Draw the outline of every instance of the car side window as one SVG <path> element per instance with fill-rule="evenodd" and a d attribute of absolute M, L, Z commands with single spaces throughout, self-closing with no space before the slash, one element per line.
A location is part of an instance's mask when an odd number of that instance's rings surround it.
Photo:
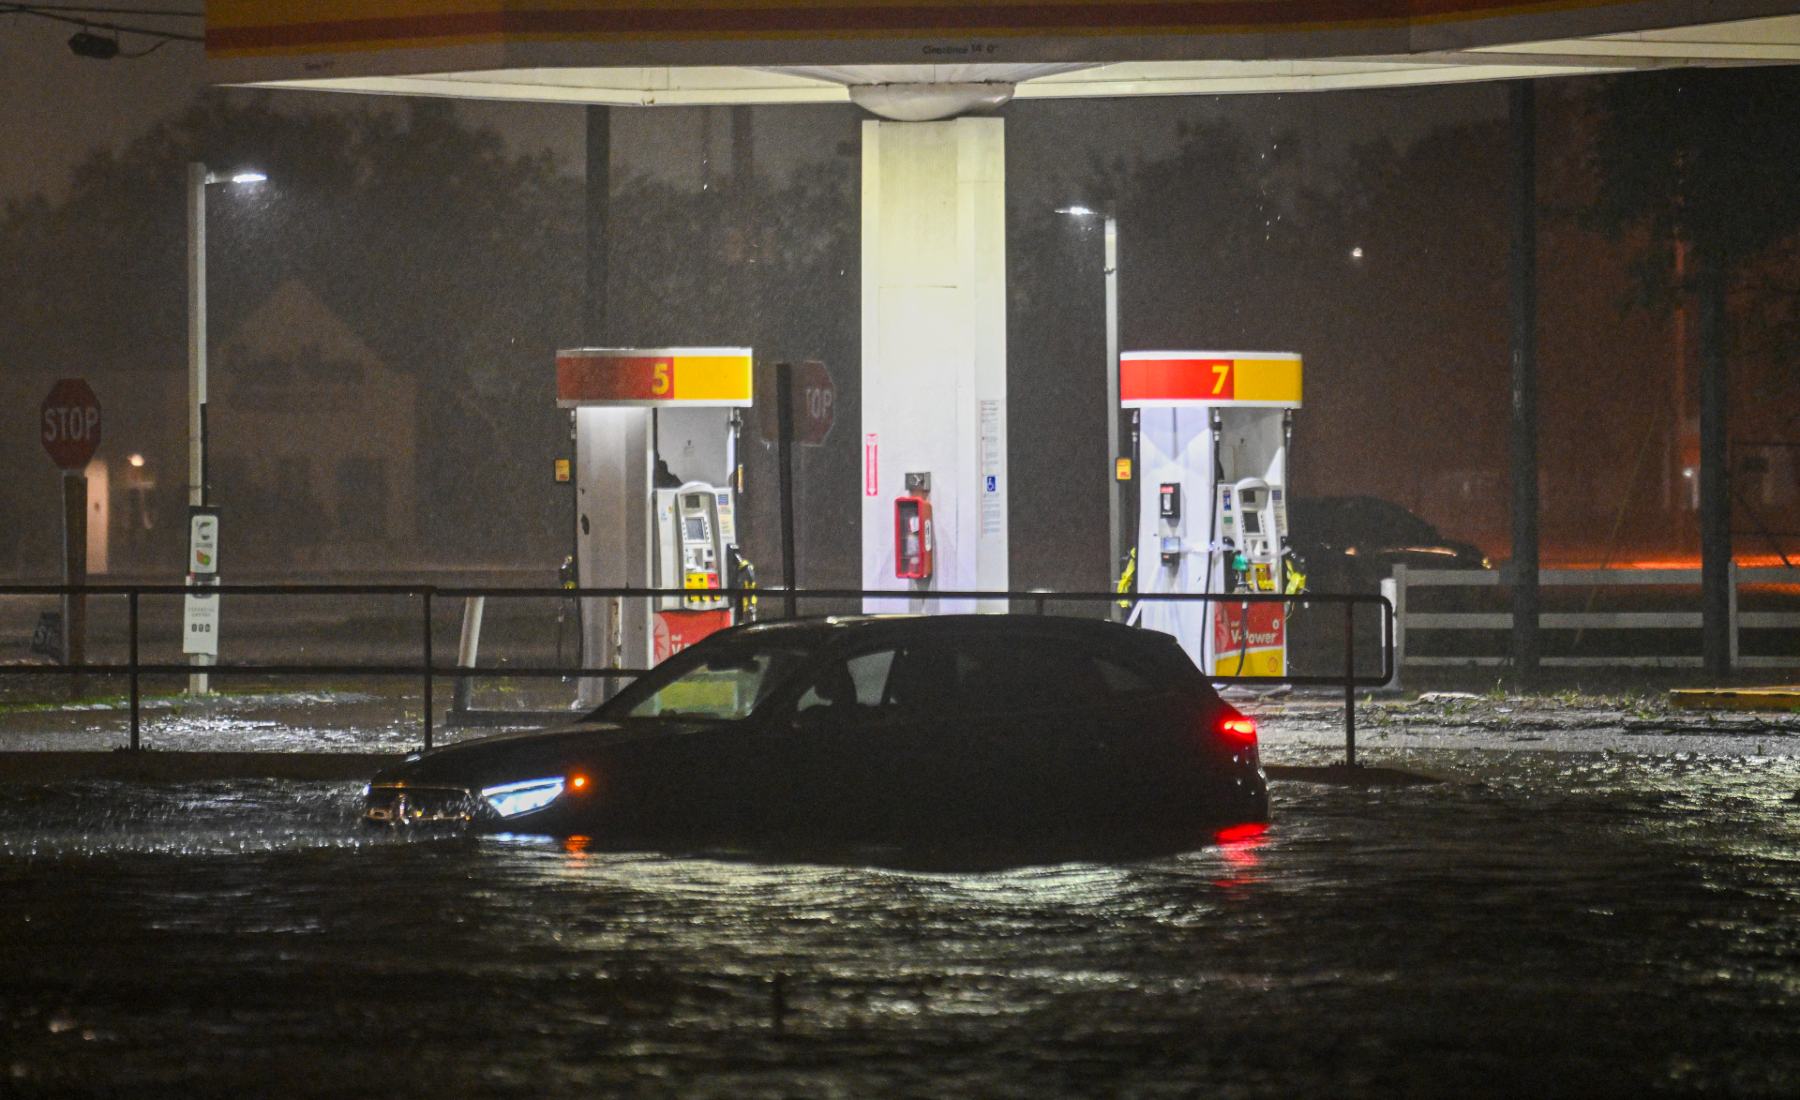
<path fill-rule="evenodd" d="M 960 705 L 968 710 L 1005 713 L 1092 705 L 1107 694 L 1105 683 L 1092 655 L 1068 643 L 1050 639 L 1028 638 L 997 645 L 959 647 L 956 657 L 956 694 Z"/>
<path fill-rule="evenodd" d="M 803 692 L 795 706 L 796 714 L 818 717 L 828 713 L 833 716 L 877 712 L 888 702 L 888 686 L 897 654 L 895 649 L 888 648 L 854 655 L 826 666 L 812 684 Z"/>
<path fill-rule="evenodd" d="M 1107 694 L 1114 697 L 1134 697 L 1154 694 L 1162 689 L 1144 672 L 1109 656 L 1096 655 L 1092 660 Z"/>

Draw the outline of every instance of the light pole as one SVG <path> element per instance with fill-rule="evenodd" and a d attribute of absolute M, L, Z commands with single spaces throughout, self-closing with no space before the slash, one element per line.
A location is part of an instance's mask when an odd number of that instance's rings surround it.
<path fill-rule="evenodd" d="M 190 509 L 204 508 L 207 504 L 205 471 L 207 379 L 206 350 L 207 344 L 206 291 L 206 186 L 219 183 L 250 184 L 263 182 L 267 177 L 260 172 L 242 171 L 223 176 L 212 173 L 203 162 L 189 162 L 187 177 L 188 283 L 188 381 L 189 385 L 188 430 L 188 477 Z M 208 675 L 203 671 L 190 674 L 189 694 L 205 694 L 208 690 Z M 211 653 L 194 653 L 190 664 L 202 669 L 214 662 Z"/>
<path fill-rule="evenodd" d="M 1056 209 L 1057 213 L 1080 218 L 1099 216 L 1103 219 L 1103 262 L 1107 364 L 1105 368 L 1108 460 L 1113 468 L 1108 481 L 1108 575 L 1111 589 L 1117 590 L 1120 572 L 1122 521 L 1121 488 L 1122 480 L 1117 475 L 1117 462 L 1121 458 L 1120 435 L 1117 219 L 1110 206 L 1102 212 L 1078 204 Z M 1134 467 L 1131 473 L 1133 480 L 1138 475 Z"/>

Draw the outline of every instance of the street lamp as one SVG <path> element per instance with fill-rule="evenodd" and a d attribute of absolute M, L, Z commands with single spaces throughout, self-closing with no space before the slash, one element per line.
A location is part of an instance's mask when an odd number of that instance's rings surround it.
<path fill-rule="evenodd" d="M 206 187 L 211 184 L 230 183 L 240 185 L 260 183 L 268 178 L 260 172 L 246 170 L 226 175 L 214 174 L 201 162 L 189 162 L 187 174 L 189 402 L 188 445 L 189 457 L 189 507 L 197 508 L 206 506 L 206 405 L 207 399 L 206 332 Z M 205 694 L 208 690 L 208 675 L 204 671 L 190 674 L 189 694 Z M 200 669 L 212 663 L 210 654 L 193 654 L 191 664 Z"/>
<path fill-rule="evenodd" d="M 1079 218 L 1101 217 L 1103 221 L 1104 256 L 1103 261 L 1107 363 L 1105 368 L 1108 460 L 1114 464 L 1114 472 L 1110 475 L 1108 497 L 1108 575 L 1113 589 L 1118 587 L 1121 552 L 1121 480 L 1117 477 L 1116 462 L 1121 457 L 1119 424 L 1120 408 L 1119 383 L 1118 287 L 1117 223 L 1110 206 L 1100 212 L 1080 204 L 1055 209 L 1057 213 Z M 1135 468 L 1131 471 L 1133 480 L 1139 475 Z"/>

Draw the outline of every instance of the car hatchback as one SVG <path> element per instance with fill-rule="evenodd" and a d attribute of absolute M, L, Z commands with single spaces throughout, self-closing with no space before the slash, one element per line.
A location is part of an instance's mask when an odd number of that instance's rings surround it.
<path fill-rule="evenodd" d="M 1254 722 L 1224 703 L 1171 637 L 1111 623 L 1051 616 L 856 617 L 752 625 L 716 634 L 650 671 L 583 720 L 565 728 L 465 742 L 416 756 L 374 777 L 364 816 L 377 825 L 459 822 L 480 831 L 580 836 L 597 847 L 763 843 L 920 845 L 980 841 L 1077 842 L 1186 831 L 1266 819 L 1268 805 Z"/>

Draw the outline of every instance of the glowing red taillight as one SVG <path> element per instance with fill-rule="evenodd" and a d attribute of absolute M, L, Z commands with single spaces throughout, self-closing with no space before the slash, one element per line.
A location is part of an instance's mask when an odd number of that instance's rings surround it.
<path fill-rule="evenodd" d="M 1257 728 L 1255 719 L 1240 715 L 1235 715 L 1222 719 L 1218 724 L 1218 732 L 1228 740 L 1244 744 L 1255 744 L 1257 740 Z"/>

